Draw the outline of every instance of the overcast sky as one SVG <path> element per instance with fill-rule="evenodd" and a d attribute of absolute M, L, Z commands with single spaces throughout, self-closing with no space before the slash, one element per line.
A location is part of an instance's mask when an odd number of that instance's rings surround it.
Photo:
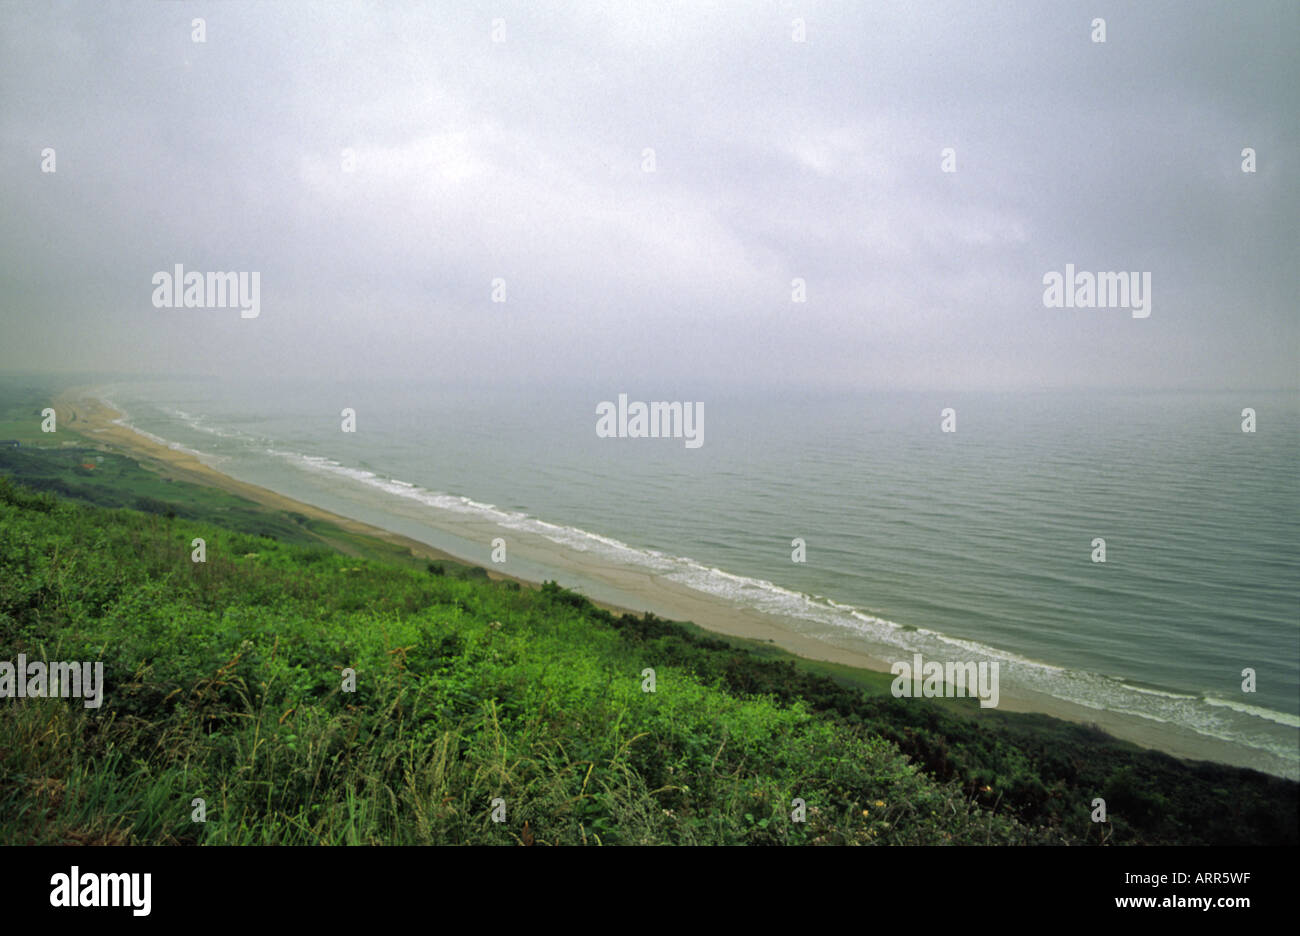
<path fill-rule="evenodd" d="M 102 2 L 0 4 L 0 370 L 432 377 L 450 380 L 573 377 L 954 388 L 1059 386 L 1296 387 L 1300 351 L 1299 4 L 1293 2 L 1010 4 L 912 2 L 379 3 Z M 1045 309 L 1043 276 L 1070 263 L 1082 270 L 1152 272 L 1151 317 L 1137 320 L 1125 309 Z M 155 309 L 151 277 L 180 263 L 188 270 L 260 272 L 261 315 L 245 320 L 236 309 Z M 1243 147 L 1257 150 L 1257 173 L 1241 172 Z M 807 280 L 807 303 L 791 302 L 793 278 Z M 1106 18 L 1106 43 L 1092 42 L 1093 17 Z M 943 148 L 956 149 L 956 173 L 941 172 Z M 40 171 L 44 148 L 55 149 L 57 173 Z M 505 279 L 507 302 L 492 303 L 492 279 Z M 206 20 L 206 43 L 192 41 L 193 18 Z M 792 41 L 796 18 L 806 21 L 806 42 Z M 505 20 L 505 42 L 493 42 L 494 18 Z"/>

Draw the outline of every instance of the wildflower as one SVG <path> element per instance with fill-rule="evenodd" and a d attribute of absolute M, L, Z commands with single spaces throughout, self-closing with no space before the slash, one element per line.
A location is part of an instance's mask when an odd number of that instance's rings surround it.
<path fill-rule="evenodd" d="M 863 809 L 862 812 L 863 817 L 867 817 L 869 813 L 868 809 Z"/>
<path fill-rule="evenodd" d="M 878 800 L 873 804 L 878 807 L 883 807 L 887 804 L 882 800 Z"/>

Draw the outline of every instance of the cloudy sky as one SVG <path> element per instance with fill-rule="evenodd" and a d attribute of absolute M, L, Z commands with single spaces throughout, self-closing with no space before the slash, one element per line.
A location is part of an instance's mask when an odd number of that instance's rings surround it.
<path fill-rule="evenodd" d="M 915 3 L 910 2 L 380 3 L 102 2 L 0 4 L 0 369 L 189 374 L 397 375 L 462 380 L 592 377 L 952 388 L 1065 386 L 1296 387 L 1300 352 L 1299 3 Z M 260 272 L 261 316 L 244 320 L 235 309 L 155 309 L 151 277 L 180 263 L 190 270 Z M 1151 317 L 1135 320 L 1126 309 L 1045 309 L 1042 276 L 1071 264 L 1084 271 L 1151 271 Z M 1256 149 L 1257 173 L 1241 172 L 1243 147 Z M 792 279 L 806 280 L 807 302 L 791 302 Z M 1106 18 L 1106 43 L 1092 42 L 1094 17 Z M 943 148 L 955 149 L 956 173 L 941 172 Z M 57 172 L 40 171 L 45 148 L 55 149 Z M 491 302 L 495 278 L 505 280 L 507 302 Z M 205 19 L 206 42 L 193 42 L 193 18 Z"/>

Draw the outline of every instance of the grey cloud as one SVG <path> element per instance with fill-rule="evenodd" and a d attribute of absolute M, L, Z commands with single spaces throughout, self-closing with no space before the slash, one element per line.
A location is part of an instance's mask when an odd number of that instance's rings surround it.
<path fill-rule="evenodd" d="M 4 255 L 0 367 L 245 374 L 265 372 L 540 377 L 569 374 L 907 386 L 1296 386 L 1297 326 L 1296 40 L 1300 16 L 1294 3 L 1145 4 L 1099 11 L 1082 4 L 585 3 L 537 5 L 74 2 L 0 7 L 0 250 Z M 1155 294 L 1152 318 L 1136 323 L 1120 311 L 1043 309 L 1041 275 L 1071 262 L 1082 268 L 1152 270 Z M 150 305 L 150 274 L 179 262 L 192 269 L 262 271 L 263 314 L 252 323 L 218 310 L 157 310 Z M 42 147 L 57 147 L 58 174 L 38 172 Z M 1240 173 L 1240 149 L 1258 149 L 1259 173 Z M 490 280 L 507 279 L 509 303 L 489 303 Z M 808 280 L 808 304 L 789 302 L 791 278 Z M 1107 44 L 1089 42 L 1089 22 L 1107 17 Z M 942 147 L 957 148 L 958 172 L 939 172 Z M 207 19 L 207 43 L 190 42 L 192 17 Z M 493 16 L 507 20 L 507 42 L 490 42 Z M 789 41 L 794 17 L 807 20 L 808 42 Z M 644 148 L 654 148 L 657 172 L 640 171 Z M 341 152 L 355 151 L 357 171 L 342 172 Z"/>

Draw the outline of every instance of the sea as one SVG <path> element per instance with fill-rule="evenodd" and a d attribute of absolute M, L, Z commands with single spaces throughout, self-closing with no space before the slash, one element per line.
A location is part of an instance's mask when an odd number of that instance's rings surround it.
<path fill-rule="evenodd" d="M 1061 391 L 954 393 L 774 388 L 570 380 L 555 383 L 450 387 L 431 380 L 263 379 L 236 382 L 212 379 L 117 380 L 93 388 L 137 429 L 234 477 L 422 540 L 489 568 L 496 539 L 507 548 L 500 570 L 536 581 L 552 579 L 606 601 L 635 605 L 610 575 L 586 574 L 583 569 L 621 569 L 623 581 L 666 582 L 730 607 L 758 611 L 792 631 L 885 660 L 1000 661 L 1003 692 L 1019 689 L 1232 745 L 1237 761 L 1282 776 L 1300 778 L 1300 395 L 1290 392 Z M 702 404 L 702 444 L 691 448 L 680 438 L 601 438 L 596 431 L 598 405 L 619 397 Z M 1246 409 L 1254 411 L 1254 432 L 1242 431 Z M 355 431 L 344 431 L 344 409 L 353 411 Z"/>

